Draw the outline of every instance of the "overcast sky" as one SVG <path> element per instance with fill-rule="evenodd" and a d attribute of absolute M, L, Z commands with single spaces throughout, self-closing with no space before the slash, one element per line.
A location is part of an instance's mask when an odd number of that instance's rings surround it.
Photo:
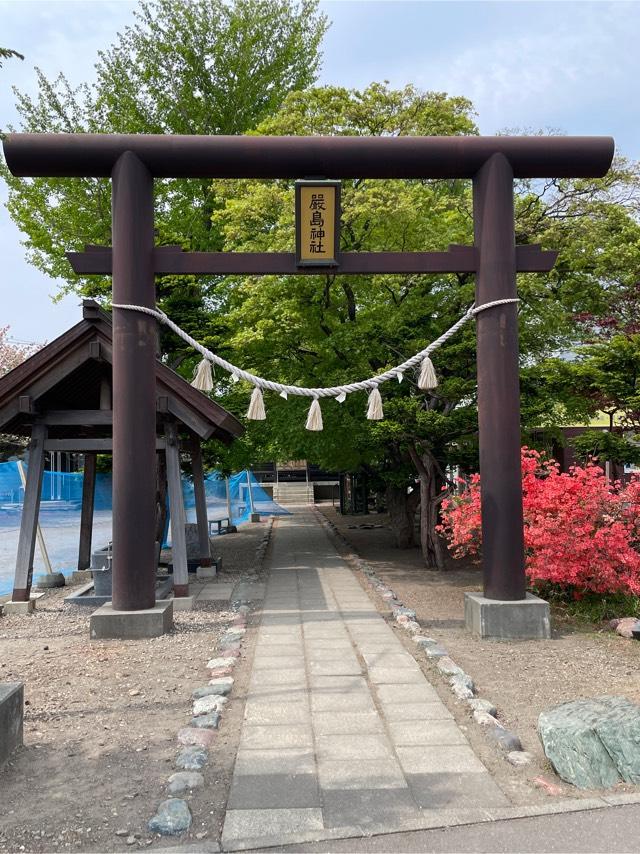
<path fill-rule="evenodd" d="M 491 134 L 504 129 L 556 129 L 569 134 L 606 134 L 615 136 L 618 152 L 640 160 L 638 107 L 640 3 L 630 2 L 455 2 L 406 2 L 402 0 L 330 0 L 321 4 L 333 22 L 324 44 L 324 62 L 320 82 L 360 88 L 373 81 L 387 80 L 396 87 L 410 82 L 421 88 L 469 97 L 475 105 L 482 134 Z M 9 60 L 0 71 L 0 128 L 17 123 L 12 86 L 34 94 L 36 65 L 50 78 L 61 71 L 75 84 L 92 79 L 97 51 L 109 45 L 117 33 L 130 23 L 136 3 L 95 0 L 0 0 L 1 44 L 25 54 L 25 61 Z M 0 213 L 0 326 L 10 325 L 12 338 L 24 341 L 49 341 L 79 319 L 79 298 L 67 297 L 54 305 L 50 297 L 58 286 L 26 263 L 20 234 L 3 207 Z M 6 199 L 5 189 L 0 186 L 0 201 Z"/>

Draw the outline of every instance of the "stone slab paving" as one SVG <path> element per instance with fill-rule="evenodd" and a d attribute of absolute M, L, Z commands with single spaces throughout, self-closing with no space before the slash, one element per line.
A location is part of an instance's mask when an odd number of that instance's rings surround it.
<path fill-rule="evenodd" d="M 273 536 L 270 569 L 248 691 L 243 725 L 222 837 L 223 848 L 240 849 L 259 839 L 262 845 L 326 835 L 333 837 L 357 827 L 363 831 L 397 830 L 448 815 L 476 820 L 490 808 L 509 807 L 509 802 L 474 753 L 464 735 L 417 664 L 376 609 L 372 601 L 332 545 L 310 510 L 304 509 L 280 520 Z"/>
<path fill-rule="evenodd" d="M 262 599 L 264 595 L 264 585 L 260 582 L 231 582 L 214 580 L 205 582 L 199 581 L 191 582 L 189 586 L 189 593 L 199 602 L 207 602 L 211 601 L 226 602 L 237 595 L 241 594 L 252 600 Z"/>

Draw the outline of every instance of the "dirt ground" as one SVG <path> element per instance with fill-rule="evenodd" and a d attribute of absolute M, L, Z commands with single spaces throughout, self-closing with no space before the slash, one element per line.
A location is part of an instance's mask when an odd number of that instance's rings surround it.
<path fill-rule="evenodd" d="M 0 771 L 0 851 L 104 851 L 175 846 L 175 838 L 162 839 L 147 832 L 146 824 L 166 795 L 166 779 L 177 770 L 173 763 L 178 747 L 175 734 L 190 721 L 191 691 L 208 680 L 206 661 L 213 655 L 220 636 L 232 618 L 228 603 L 205 603 L 196 610 L 175 612 L 175 629 L 164 637 L 135 641 L 89 641 L 89 609 L 62 603 L 70 588 L 40 598 L 36 615 L 0 617 L 0 680 L 25 682 L 25 744 Z M 194 820 L 189 833 L 181 837 L 181 843 L 219 836 L 242 719 L 242 701 L 228 703 L 204 773 L 206 784 L 188 799 Z M 242 526 L 237 534 L 220 538 L 215 552 L 223 557 L 222 581 L 231 581 L 254 566 L 255 550 L 267 523 Z M 249 672 L 244 653 L 235 673 L 234 697 L 241 697 Z"/>
<path fill-rule="evenodd" d="M 538 714 L 554 705 L 572 700 L 609 694 L 625 696 L 640 703 L 640 643 L 622 638 L 609 630 L 572 627 L 552 612 L 552 639 L 548 641 L 505 642 L 485 641 L 472 637 L 464 626 L 464 592 L 482 589 L 481 568 L 451 560 L 447 572 L 425 571 L 419 549 L 397 550 L 385 515 L 343 516 L 327 506 L 320 508 L 347 538 L 355 550 L 393 590 L 404 605 L 414 609 L 425 634 L 442 643 L 456 663 L 474 679 L 479 697 L 491 700 L 497 708 L 500 721 L 519 736 L 525 750 L 533 754 L 534 762 L 526 772 L 515 778 L 512 770 L 492 745 L 488 745 L 463 704 L 456 702 L 431 664 L 424 663 L 425 671 L 433 670 L 432 681 L 460 723 L 469 723 L 468 735 L 473 747 L 515 803 L 548 797 L 542 791 L 532 792 L 532 781 L 539 773 L 560 785 L 564 795 L 572 797 L 591 796 L 593 792 L 581 792 L 559 780 L 546 759 L 536 729 Z M 640 791 L 640 787 L 621 784 L 615 792 Z M 401 632 L 409 649 L 415 653 L 415 645 Z"/>

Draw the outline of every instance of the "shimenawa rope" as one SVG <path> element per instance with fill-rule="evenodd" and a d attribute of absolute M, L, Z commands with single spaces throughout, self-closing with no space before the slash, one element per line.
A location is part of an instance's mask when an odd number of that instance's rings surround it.
<path fill-rule="evenodd" d="M 497 306 L 520 302 L 516 297 L 488 302 L 480 306 L 472 305 L 459 320 L 433 342 L 406 361 L 385 372 L 362 381 L 338 386 L 312 388 L 279 383 L 257 376 L 236 366 L 204 347 L 176 324 L 163 312 L 157 309 L 131 304 L 113 304 L 111 308 L 136 311 L 152 316 L 169 328 L 202 356 L 202 360 L 197 367 L 192 385 L 205 393 L 214 388 L 211 364 L 217 365 L 229 373 L 234 381 L 245 380 L 254 386 L 247 416 L 250 420 L 266 420 L 262 389 L 276 392 L 285 399 L 290 395 L 313 397 L 305 427 L 315 432 L 323 429 L 319 398 L 333 397 L 342 404 L 348 394 L 359 391 L 368 391 L 367 419 L 380 420 L 384 417 L 379 385 L 392 379 L 401 382 L 406 371 L 420 365 L 418 387 L 424 390 L 434 390 L 437 386 L 437 379 L 430 354 L 440 347 L 471 319 L 481 312 Z"/>

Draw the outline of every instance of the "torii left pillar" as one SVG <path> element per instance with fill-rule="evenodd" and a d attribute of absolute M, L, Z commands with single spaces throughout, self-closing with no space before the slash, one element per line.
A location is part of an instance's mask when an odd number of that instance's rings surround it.
<path fill-rule="evenodd" d="M 113 308 L 113 584 L 112 601 L 91 616 L 91 637 L 140 637 L 161 635 L 171 627 L 173 610 L 171 600 L 155 603 L 156 560 L 155 536 L 156 518 L 156 367 L 157 333 L 155 318 L 141 313 Z M 144 163 L 132 151 L 126 151 L 117 160 L 112 171 L 112 284 L 114 304 L 135 304 L 155 309 L 153 178 Z"/>

